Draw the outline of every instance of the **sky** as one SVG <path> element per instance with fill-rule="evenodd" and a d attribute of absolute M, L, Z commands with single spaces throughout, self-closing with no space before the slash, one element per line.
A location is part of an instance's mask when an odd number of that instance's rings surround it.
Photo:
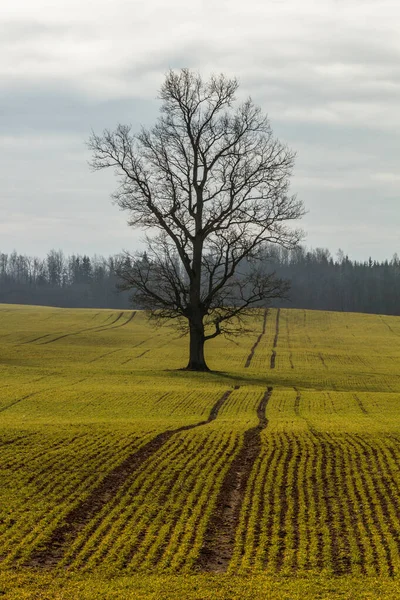
<path fill-rule="evenodd" d="M 111 254 L 138 249 L 144 234 L 127 226 L 127 216 L 111 203 L 110 196 L 117 184 L 111 171 L 92 172 L 86 162 L 91 158 L 85 144 L 92 130 L 100 134 L 104 128 L 115 128 L 118 123 L 131 124 L 134 130 L 154 124 L 159 112 L 158 91 L 168 69 L 192 68 L 205 76 L 221 72 L 240 79 L 239 98 L 250 96 L 267 113 L 275 135 L 298 154 L 290 190 L 304 201 L 307 212 L 301 223 L 307 246 L 328 248 L 334 257 L 339 248 L 354 260 L 385 259 L 400 251 L 400 3 L 396 0 L 249 0 L 208 0 L 193 2 L 174 0 L 2 0 L 0 11 L 0 251 L 45 256 L 52 247 L 68 253 Z"/>

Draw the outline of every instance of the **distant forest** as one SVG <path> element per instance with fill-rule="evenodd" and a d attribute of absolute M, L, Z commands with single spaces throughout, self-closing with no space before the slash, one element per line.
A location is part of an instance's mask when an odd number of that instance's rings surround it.
<path fill-rule="evenodd" d="M 339 250 L 335 258 L 325 249 L 306 250 L 303 246 L 292 251 L 270 245 L 266 252 L 267 271 L 275 271 L 278 276 L 291 282 L 290 300 L 279 300 L 273 305 L 285 307 L 400 315 L 400 261 L 396 253 L 390 261 L 378 262 L 371 259 L 364 262 L 352 261 Z M 130 260 L 122 254 L 110 257 L 78 255 L 66 256 L 60 251 L 51 250 L 44 259 L 19 254 L 15 252 L 10 254 L 0 253 L 0 302 L 43 305 L 62 307 L 132 308 L 129 292 L 118 292 L 115 270 L 121 262 Z"/>

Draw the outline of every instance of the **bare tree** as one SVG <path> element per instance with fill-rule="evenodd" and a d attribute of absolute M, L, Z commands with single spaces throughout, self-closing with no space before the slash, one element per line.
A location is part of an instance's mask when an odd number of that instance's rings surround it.
<path fill-rule="evenodd" d="M 235 107 L 236 80 L 220 75 L 206 81 L 186 68 L 178 72 L 169 71 L 160 92 L 161 115 L 152 129 L 133 134 L 129 126 L 119 125 L 115 131 L 105 130 L 101 136 L 93 134 L 88 142 L 93 154 L 91 165 L 95 170 L 114 167 L 119 177 L 120 186 L 113 196 L 115 203 L 129 213 L 129 225 L 148 230 L 146 255 L 130 259 L 129 267 L 119 270 L 125 287 L 134 289 L 136 298 L 158 319 L 175 319 L 179 325 L 185 324 L 190 334 L 190 349 L 187 370 L 208 370 L 204 356 L 204 341 L 232 330 L 249 307 L 262 304 L 285 293 L 288 286 L 272 274 L 265 273 L 259 266 L 263 248 L 267 242 L 294 248 L 301 236 L 300 232 L 287 226 L 287 222 L 299 219 L 304 213 L 302 203 L 289 193 L 289 180 L 294 162 L 294 154 L 274 137 L 268 119 L 250 99 Z"/>

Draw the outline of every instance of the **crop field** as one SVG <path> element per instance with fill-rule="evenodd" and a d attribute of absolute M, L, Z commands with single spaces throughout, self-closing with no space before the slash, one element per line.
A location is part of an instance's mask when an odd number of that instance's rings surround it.
<path fill-rule="evenodd" d="M 141 311 L 90 310 L 0 305 L 0 596 L 8 599 L 63 599 L 254 598 L 399 598 L 400 582 L 400 317 L 283 309 L 256 310 L 243 335 L 229 340 L 221 337 L 207 343 L 206 354 L 212 372 L 197 374 L 180 370 L 187 362 L 187 340 L 170 328 L 153 329 Z"/>

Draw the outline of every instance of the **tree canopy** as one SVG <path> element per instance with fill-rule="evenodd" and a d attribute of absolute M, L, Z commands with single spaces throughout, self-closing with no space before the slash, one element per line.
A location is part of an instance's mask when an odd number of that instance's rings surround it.
<path fill-rule="evenodd" d="M 274 137 L 268 118 L 250 98 L 240 103 L 236 103 L 237 81 L 220 74 L 204 81 L 199 74 L 184 69 L 168 72 L 160 91 L 161 113 L 154 127 L 134 134 L 128 125 L 119 125 L 115 131 L 105 130 L 102 135 L 92 134 L 89 143 L 93 156 L 91 164 L 95 170 L 113 167 L 118 174 L 119 186 L 113 196 L 115 203 L 129 214 L 129 225 L 146 230 L 147 252 L 132 258 L 119 271 L 125 287 L 132 289 L 137 301 L 159 320 L 172 319 L 190 332 L 190 353 L 187 369 L 206 370 L 204 343 L 215 336 L 236 331 L 241 318 L 250 307 L 264 305 L 272 299 L 287 294 L 287 283 L 266 271 L 260 260 L 268 242 L 292 249 L 297 245 L 302 233 L 288 223 L 297 220 L 304 214 L 303 203 L 288 192 L 295 154 Z"/>

